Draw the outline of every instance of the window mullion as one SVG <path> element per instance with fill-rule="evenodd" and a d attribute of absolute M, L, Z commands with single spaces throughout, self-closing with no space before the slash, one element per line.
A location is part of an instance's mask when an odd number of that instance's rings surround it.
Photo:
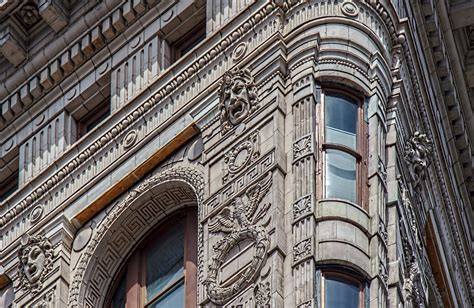
<path fill-rule="evenodd" d="M 141 265 L 140 258 L 140 253 L 135 253 L 131 258 L 128 264 L 127 268 L 126 281 L 127 279 L 126 286 L 127 284 L 126 291 L 127 289 L 126 296 L 126 308 L 137 308 L 141 307 L 141 300 L 142 294 L 140 276 L 140 269 Z"/>

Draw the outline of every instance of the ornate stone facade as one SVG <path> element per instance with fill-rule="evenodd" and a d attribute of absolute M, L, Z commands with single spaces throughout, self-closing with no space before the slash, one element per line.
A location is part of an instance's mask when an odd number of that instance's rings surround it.
<path fill-rule="evenodd" d="M 472 159 L 474 137 L 472 23 L 473 4 L 468 1 L 265 0 L 261 1 L 236 0 L 108 1 L 2 1 L 0 8 L 0 307 L 108 307 L 125 265 L 150 234 L 183 210 L 196 209 L 194 230 L 196 245 L 195 276 L 182 278 L 186 287 L 186 307 L 327 307 L 329 281 L 333 277 L 359 286 L 359 307 L 472 307 L 473 299 L 471 236 L 474 195 Z M 331 126 L 326 108 L 330 96 L 351 101 L 357 110 L 356 145 L 344 144 L 347 132 Z M 331 175 L 340 186 L 355 177 L 356 196 L 352 199 L 327 194 Z M 338 159 L 328 164 L 330 153 L 339 153 Z M 337 142 L 328 142 L 330 133 L 339 138 Z"/>

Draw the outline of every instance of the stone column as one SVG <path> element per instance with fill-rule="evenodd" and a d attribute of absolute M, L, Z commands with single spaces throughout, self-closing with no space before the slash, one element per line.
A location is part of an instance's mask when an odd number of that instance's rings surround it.
<path fill-rule="evenodd" d="M 293 247 L 290 257 L 292 270 L 295 307 L 318 307 L 314 301 L 315 297 L 315 262 L 314 258 L 315 248 L 315 241 L 314 234 L 315 226 L 314 205 L 316 197 L 316 184 L 315 180 L 317 159 L 315 154 L 317 133 L 316 104 L 317 100 L 320 96 L 320 88 L 315 82 L 312 72 L 312 68 L 309 64 L 305 69 L 298 70 L 292 77 L 293 91 L 293 100 L 291 108 L 291 114 L 293 121 L 293 127 L 291 152 L 289 156 L 291 163 L 293 200 L 292 205 L 292 230 L 291 228 Z"/>

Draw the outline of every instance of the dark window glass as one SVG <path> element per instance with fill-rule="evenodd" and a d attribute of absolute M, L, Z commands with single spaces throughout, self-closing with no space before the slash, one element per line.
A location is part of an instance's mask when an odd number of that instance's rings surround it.
<path fill-rule="evenodd" d="M 325 307 L 330 308 L 359 308 L 360 298 L 359 300 L 360 292 L 359 285 L 353 282 L 347 281 L 336 276 L 325 276 Z"/>
<path fill-rule="evenodd" d="M 126 277 L 125 272 L 122 276 L 119 284 L 112 299 L 111 307 L 114 308 L 125 308 L 126 302 Z"/>
<path fill-rule="evenodd" d="M 161 238 L 152 245 L 146 253 L 146 264 L 147 298 L 148 301 L 152 299 L 166 288 L 172 285 L 183 276 L 184 254 L 184 224 L 182 220 L 180 223 L 175 224 L 170 228 L 166 230 Z"/>
<path fill-rule="evenodd" d="M 357 145 L 357 137 L 356 139 L 357 129 L 358 106 L 356 103 L 339 96 L 335 96 L 327 95 L 325 101 L 325 121 L 326 125 L 325 129 L 326 139 L 326 143 L 342 144 L 351 148 L 356 149 Z"/>
<path fill-rule="evenodd" d="M 338 198 L 348 200 L 353 202 L 357 202 L 356 183 L 356 171 L 357 163 L 355 157 L 347 153 L 337 150 L 332 150 L 328 149 L 326 152 L 326 198 Z"/>
<path fill-rule="evenodd" d="M 155 302 L 149 305 L 148 307 L 153 308 L 184 308 L 184 296 L 185 298 L 184 290 L 185 292 L 183 280 L 176 287 L 162 296 Z"/>

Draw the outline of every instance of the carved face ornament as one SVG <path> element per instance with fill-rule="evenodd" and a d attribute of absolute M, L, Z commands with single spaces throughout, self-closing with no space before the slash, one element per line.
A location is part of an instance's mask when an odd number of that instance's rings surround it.
<path fill-rule="evenodd" d="M 28 249 L 26 249 L 23 253 L 22 257 L 22 261 L 24 265 L 24 272 L 27 279 L 32 283 L 38 281 L 44 269 L 44 265 L 46 257 L 42 249 L 37 245 L 33 245 Z"/>
<path fill-rule="evenodd" d="M 38 292 L 41 288 L 43 279 L 47 272 L 52 269 L 53 250 L 52 246 L 48 239 L 42 236 L 27 236 L 21 248 L 19 249 L 18 253 L 19 261 L 20 287 L 31 290 L 34 293 Z"/>
<path fill-rule="evenodd" d="M 256 108 L 255 104 L 257 98 L 256 87 L 250 74 L 250 70 L 235 70 L 230 72 L 225 73 L 221 84 L 220 95 L 221 96 L 220 101 L 222 130 L 225 132 L 234 126 L 238 125 L 250 115 Z"/>

